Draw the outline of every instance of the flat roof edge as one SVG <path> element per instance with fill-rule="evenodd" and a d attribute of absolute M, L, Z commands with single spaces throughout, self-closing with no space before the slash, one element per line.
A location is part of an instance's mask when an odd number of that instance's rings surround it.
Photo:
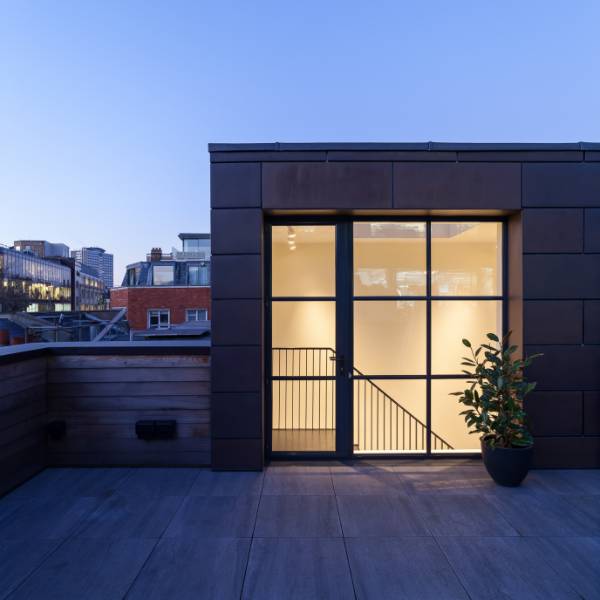
<path fill-rule="evenodd" d="M 438 142 L 431 141 L 414 143 L 409 142 L 389 143 L 365 142 L 357 143 L 351 142 L 279 143 L 208 143 L 208 152 L 274 152 L 297 151 L 370 151 L 478 151 L 573 151 L 600 150 L 600 142 L 543 143 L 472 143 Z"/>

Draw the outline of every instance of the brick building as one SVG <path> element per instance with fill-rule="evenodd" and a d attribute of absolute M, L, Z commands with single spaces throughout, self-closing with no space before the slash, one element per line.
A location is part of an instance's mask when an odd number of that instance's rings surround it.
<path fill-rule="evenodd" d="M 127 318 L 132 331 L 152 330 L 166 330 L 175 325 L 211 320 L 210 299 L 210 234 L 179 234 L 182 241 L 182 250 L 172 249 L 172 253 L 166 254 L 159 248 L 153 248 L 144 261 L 128 265 L 121 287 L 111 289 L 111 308 L 127 308 Z"/>

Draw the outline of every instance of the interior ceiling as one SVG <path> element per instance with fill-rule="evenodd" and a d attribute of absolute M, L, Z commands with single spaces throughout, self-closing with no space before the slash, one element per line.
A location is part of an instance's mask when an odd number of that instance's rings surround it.
<path fill-rule="evenodd" d="M 355 222 L 354 227 L 354 237 L 359 239 L 363 242 L 384 243 L 391 241 L 411 241 L 417 239 L 425 239 L 425 224 L 418 222 Z M 490 243 L 498 239 L 497 232 L 500 225 L 496 222 L 432 222 L 432 238 L 441 241 L 459 238 L 466 243 Z M 335 227 L 330 225 L 288 225 L 272 227 L 272 237 L 273 243 L 286 243 L 293 239 L 297 244 L 302 243 L 333 243 L 335 239 Z"/>

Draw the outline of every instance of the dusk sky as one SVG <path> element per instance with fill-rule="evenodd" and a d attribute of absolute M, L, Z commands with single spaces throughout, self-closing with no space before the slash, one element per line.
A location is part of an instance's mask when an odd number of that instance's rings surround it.
<path fill-rule="evenodd" d="M 120 283 L 126 263 L 141 259 L 151 247 L 179 245 L 178 232 L 209 230 L 209 142 L 402 141 L 545 142 L 600 141 L 600 3 L 596 1 L 434 2 L 419 1 L 267 2 L 5 0 L 0 5 L 0 242 L 9 245 L 18 238 L 46 239 L 75 247 L 98 244 L 115 254 L 115 282 Z"/>

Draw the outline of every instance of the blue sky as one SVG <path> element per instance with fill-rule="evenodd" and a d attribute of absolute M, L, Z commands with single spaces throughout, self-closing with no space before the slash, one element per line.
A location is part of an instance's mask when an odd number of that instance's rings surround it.
<path fill-rule="evenodd" d="M 595 1 L 438 1 L 301 1 L 249 2 L 66 0 L 6 0 L 0 3 L 0 242 L 10 244 L 16 238 L 43 238 L 72 245 L 101 245 L 116 255 L 115 280 L 121 280 L 125 264 L 142 258 L 152 245 L 177 245 L 177 232 L 209 229 L 209 167 L 207 142 L 322 141 L 600 141 L 600 3 Z"/>

